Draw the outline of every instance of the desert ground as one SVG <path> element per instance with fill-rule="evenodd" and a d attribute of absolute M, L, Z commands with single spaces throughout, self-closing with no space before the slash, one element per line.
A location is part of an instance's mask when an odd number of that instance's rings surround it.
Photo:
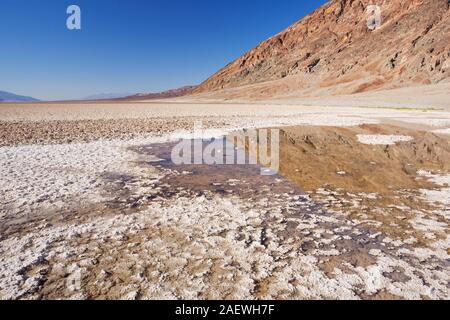
<path fill-rule="evenodd" d="M 366 105 L 358 98 L 318 100 L 303 102 L 294 99 L 262 102 L 181 98 L 168 101 L 73 103 L 0 104 L 0 299 L 408 299 L 449 299 L 450 279 L 450 107 L 442 97 L 439 103 L 415 100 L 415 104 L 387 102 L 374 95 Z M 226 136 L 235 131 L 252 128 L 277 128 L 281 130 L 279 175 L 261 176 L 257 166 L 173 165 L 168 156 L 175 142 L 188 134 L 199 120 L 212 136 Z"/>

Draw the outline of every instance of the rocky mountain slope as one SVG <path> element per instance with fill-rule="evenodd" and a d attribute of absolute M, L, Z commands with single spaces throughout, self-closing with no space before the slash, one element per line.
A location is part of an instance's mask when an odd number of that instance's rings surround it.
<path fill-rule="evenodd" d="M 348 94 L 422 84 L 429 84 L 450 81 L 450 0 L 333 0 L 324 5 L 308 16 L 261 44 L 218 72 L 193 91 L 195 94 L 215 92 L 230 97 L 239 97 L 262 98 L 295 95 L 309 96 L 329 94 Z M 368 19 L 374 12 L 368 8 L 370 4 L 377 4 L 381 10 L 381 25 L 373 30 L 368 25 Z"/>

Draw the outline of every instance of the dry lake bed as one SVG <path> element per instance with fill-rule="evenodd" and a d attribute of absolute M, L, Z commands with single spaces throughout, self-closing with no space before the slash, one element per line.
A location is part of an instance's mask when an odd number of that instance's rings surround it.
<path fill-rule="evenodd" d="M 152 103 L 40 104 L 0 104 L 0 299 L 407 299 L 450 299 L 450 112 L 443 109 L 374 108 L 241 104 L 156 102 Z M 175 165 L 171 160 L 171 149 L 200 122 L 209 135 L 225 138 L 239 130 L 271 128 L 280 130 L 280 165 L 278 175 L 263 176 L 259 165 Z"/>

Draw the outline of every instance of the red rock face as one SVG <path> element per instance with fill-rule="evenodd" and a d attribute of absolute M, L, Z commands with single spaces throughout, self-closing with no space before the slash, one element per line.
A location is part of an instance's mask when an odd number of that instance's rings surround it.
<path fill-rule="evenodd" d="M 450 79 L 450 19 L 449 0 L 333 0 L 321 7 L 311 14 L 282 32 L 264 42 L 218 72 L 194 90 L 194 93 L 202 93 L 246 86 L 239 95 L 259 97 L 281 95 L 300 91 L 310 95 L 316 92 L 326 92 L 330 94 L 353 93 L 419 84 L 436 83 Z M 378 5 L 381 9 L 381 25 L 373 31 L 368 26 L 368 19 L 371 14 L 367 9 L 370 4 Z"/>

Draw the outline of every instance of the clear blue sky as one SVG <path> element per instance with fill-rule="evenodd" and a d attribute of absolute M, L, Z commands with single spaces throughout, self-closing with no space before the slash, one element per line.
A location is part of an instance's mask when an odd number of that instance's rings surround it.
<path fill-rule="evenodd" d="M 323 4 L 325 0 L 94 0 L 0 0 L 0 90 L 32 96 L 41 99 L 60 99 L 75 98 L 100 93 L 144 92 L 164 90 L 190 84 L 197 84 L 262 41 L 279 32 Z M 71 4 L 80 5 L 82 12 L 82 31 L 69 31 L 66 27 L 66 9 Z"/>

